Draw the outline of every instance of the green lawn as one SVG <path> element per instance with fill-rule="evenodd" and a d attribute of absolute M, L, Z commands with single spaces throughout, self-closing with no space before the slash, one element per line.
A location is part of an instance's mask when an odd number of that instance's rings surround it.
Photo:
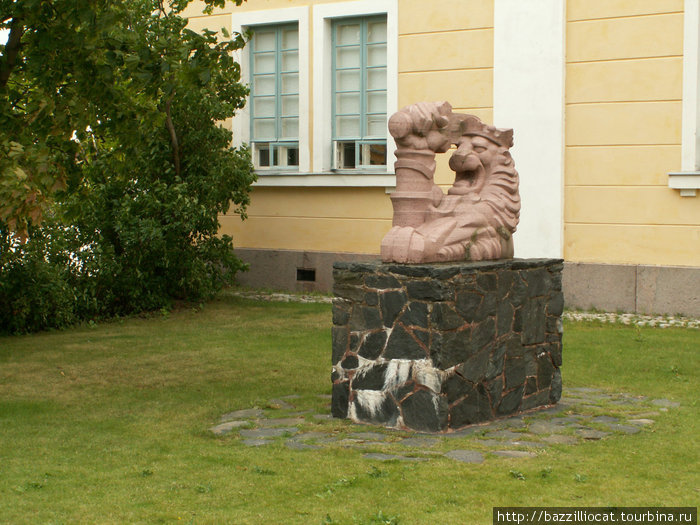
<path fill-rule="evenodd" d="M 662 329 L 565 323 L 563 387 L 584 386 L 674 400 L 682 406 L 654 416 L 656 423 L 637 434 L 616 436 L 575 446 L 553 445 L 532 459 L 489 458 L 481 465 L 467 465 L 440 457 L 424 463 L 383 462 L 364 460 L 358 450 L 334 446 L 319 450 L 291 451 L 280 441 L 262 448 L 245 447 L 235 433 L 218 438 L 208 431 L 225 412 L 257 406 L 266 410 L 271 399 L 297 393 L 296 403 L 301 410 L 329 411 L 320 395 L 330 393 L 330 305 L 265 303 L 224 296 L 198 311 L 183 311 L 148 319 L 134 319 L 38 335 L 0 338 L 0 523 L 233 523 L 237 524 L 338 523 L 451 523 L 490 524 L 492 506 L 695 506 L 700 498 L 698 427 L 700 380 L 700 330 Z M 304 429 L 344 432 L 357 427 L 343 421 L 309 421 Z"/>

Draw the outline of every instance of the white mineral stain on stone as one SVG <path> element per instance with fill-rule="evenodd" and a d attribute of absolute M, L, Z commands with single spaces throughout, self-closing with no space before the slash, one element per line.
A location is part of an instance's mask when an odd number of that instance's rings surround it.
<path fill-rule="evenodd" d="M 356 420 L 357 418 L 355 405 L 359 405 L 365 411 L 370 414 L 370 417 L 374 417 L 380 409 L 385 398 L 385 394 L 381 391 L 369 390 L 356 390 L 354 403 L 352 403 L 349 410 L 351 419 Z"/>
<path fill-rule="evenodd" d="M 388 367 L 385 373 L 385 380 L 383 390 L 390 390 L 395 388 L 406 382 L 409 377 L 412 365 L 416 361 L 408 360 L 395 359 L 389 361 Z"/>
<path fill-rule="evenodd" d="M 428 359 L 415 361 L 414 360 L 413 373 L 414 380 L 418 383 L 427 387 L 432 391 L 439 394 L 440 392 L 444 373 L 432 366 L 432 362 Z"/>

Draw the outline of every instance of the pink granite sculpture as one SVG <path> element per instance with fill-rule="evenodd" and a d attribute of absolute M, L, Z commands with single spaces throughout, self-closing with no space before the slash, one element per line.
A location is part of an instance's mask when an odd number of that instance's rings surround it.
<path fill-rule="evenodd" d="M 512 129 L 499 129 L 487 125 L 474 115 L 453 113 L 449 102 L 412 104 L 398 111 L 389 119 L 389 130 L 396 141 L 396 190 L 391 196 L 394 212 L 392 228 L 382 240 L 381 257 L 384 262 L 416 263 L 465 260 L 473 261 L 514 257 L 512 235 L 519 221 L 520 199 L 518 192 L 518 175 L 509 151 L 513 143 Z M 434 182 L 436 153 L 445 153 L 453 144 L 456 148 L 449 161 L 449 166 L 457 175 L 446 196 Z"/>

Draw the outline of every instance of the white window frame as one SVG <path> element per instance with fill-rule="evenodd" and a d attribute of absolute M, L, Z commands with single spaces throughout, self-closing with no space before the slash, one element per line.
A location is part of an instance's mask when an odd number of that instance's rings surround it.
<path fill-rule="evenodd" d="M 680 197 L 695 197 L 700 186 L 700 132 L 698 128 L 700 124 L 700 35 L 700 7 L 697 0 L 684 0 L 684 34 L 683 67 L 682 118 L 681 172 L 669 172 L 668 187 L 680 190 Z"/>
<path fill-rule="evenodd" d="M 313 70 L 313 88 L 315 104 L 313 117 L 314 143 L 312 165 L 315 173 L 330 173 L 333 165 L 332 121 L 331 117 L 332 111 L 332 20 L 340 18 L 385 15 L 387 20 L 387 119 L 398 110 L 398 0 L 360 0 L 356 1 L 315 5 L 313 9 L 313 47 L 315 51 Z M 340 182 L 355 178 L 362 178 L 368 186 L 394 186 L 395 143 L 387 129 L 387 158 L 386 175 L 377 175 L 375 170 L 370 174 L 365 174 L 359 169 L 356 174 L 332 174 Z"/>
<path fill-rule="evenodd" d="M 251 26 L 298 23 L 299 39 L 299 161 L 298 173 L 309 173 L 311 168 L 310 158 L 309 117 L 309 101 L 310 97 L 309 80 L 310 67 L 309 32 L 309 6 L 270 10 L 254 11 L 237 11 L 232 14 L 232 31 L 241 33 Z M 250 112 L 247 104 L 236 116 L 233 120 L 233 144 L 237 147 L 250 142 Z M 239 52 L 239 56 L 235 57 L 241 67 L 242 82 L 250 84 L 250 55 L 248 45 Z M 267 173 L 278 174 L 274 169 L 259 170 L 257 174 L 267 177 Z M 297 174 L 288 174 L 283 177 L 293 177 Z"/>

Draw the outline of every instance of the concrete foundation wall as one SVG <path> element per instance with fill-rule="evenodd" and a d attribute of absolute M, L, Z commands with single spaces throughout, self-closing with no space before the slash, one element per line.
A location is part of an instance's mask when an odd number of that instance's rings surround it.
<path fill-rule="evenodd" d="M 700 318 L 700 267 L 686 267 L 600 264 L 565 262 L 563 274 L 563 288 L 566 308 L 574 309 L 633 312 L 643 314 L 680 314 Z M 238 282 L 247 287 L 306 292 L 316 291 L 329 293 L 333 287 L 332 268 L 335 261 L 366 261 L 378 259 L 378 255 L 368 254 L 309 251 L 253 249 L 238 248 L 235 253 L 250 265 L 250 271 L 238 275 Z"/>

